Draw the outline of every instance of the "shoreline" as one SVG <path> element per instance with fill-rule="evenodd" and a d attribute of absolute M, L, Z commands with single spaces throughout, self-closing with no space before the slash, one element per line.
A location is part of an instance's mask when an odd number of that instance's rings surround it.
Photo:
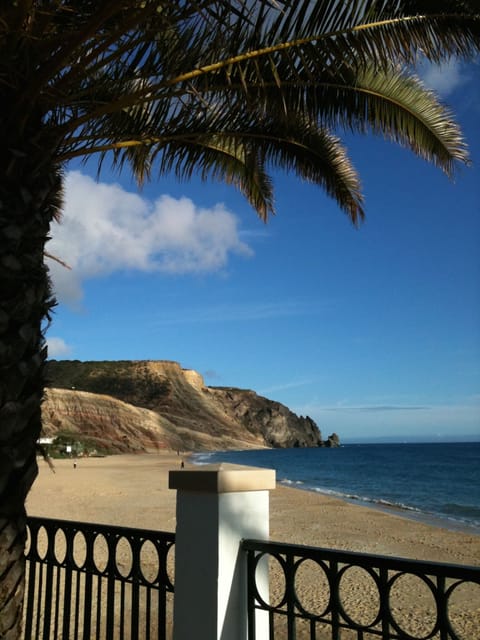
<path fill-rule="evenodd" d="M 270 538 L 275 541 L 435 561 L 478 566 L 480 562 L 480 537 L 477 533 L 454 530 L 406 517 L 404 512 L 360 504 L 356 501 L 349 502 L 341 498 L 295 487 L 285 486 L 277 482 L 276 489 L 270 492 Z M 186 468 L 196 468 L 186 451 L 180 455 L 175 452 L 164 451 L 157 453 L 109 456 L 105 458 L 79 458 L 75 469 L 72 460 L 54 460 L 55 474 L 44 461 L 39 460 L 40 472 L 27 499 L 27 511 L 28 515 L 170 531 L 174 531 L 176 524 L 176 492 L 168 489 L 168 471 L 179 469 L 183 460 Z"/>
<path fill-rule="evenodd" d="M 277 484 L 284 487 L 312 493 L 329 498 L 341 500 L 349 504 L 369 509 L 382 511 L 388 514 L 399 516 L 411 521 L 426 524 L 430 526 L 470 535 L 480 536 L 480 523 L 478 519 L 472 520 L 465 518 L 426 510 L 420 506 L 392 502 L 381 498 L 371 497 L 366 493 L 357 495 L 344 489 L 334 489 L 311 484 L 306 480 L 291 478 L 284 469 L 277 472 Z M 229 451 L 213 451 L 211 452 L 195 452 L 191 454 L 191 460 L 194 465 L 199 466 L 212 463 L 209 459 L 210 455 L 214 456 L 213 464 L 222 461 L 221 457 L 223 453 L 227 454 L 227 462 L 235 462 L 228 458 Z M 275 468 L 274 463 L 269 468 Z M 266 465 L 257 465 L 261 468 Z M 257 466 L 254 462 L 251 466 Z M 238 464 L 243 463 L 234 461 Z"/>
<path fill-rule="evenodd" d="M 328 498 L 341 500 L 349 504 L 369 509 L 376 510 L 392 515 L 428 525 L 433 527 L 480 537 L 480 527 L 477 525 L 458 520 L 445 518 L 437 515 L 412 508 L 391 504 L 384 504 L 378 501 L 346 496 L 339 493 L 338 495 L 328 490 L 323 490 L 320 488 L 312 488 L 293 485 L 280 481 L 276 484 L 289 489 L 311 492 Z"/>

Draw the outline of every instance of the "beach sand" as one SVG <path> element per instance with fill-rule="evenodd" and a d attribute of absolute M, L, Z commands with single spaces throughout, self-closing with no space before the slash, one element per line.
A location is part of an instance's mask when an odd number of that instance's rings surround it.
<path fill-rule="evenodd" d="M 186 468 L 192 468 L 187 459 L 174 452 L 164 452 L 157 454 L 111 456 L 104 458 L 81 458 L 76 461 L 76 469 L 71 460 L 54 460 L 55 474 L 44 461 L 39 460 L 40 473 L 27 499 L 27 511 L 29 515 L 93 522 L 167 531 L 175 531 L 175 508 L 176 492 L 168 489 L 168 470 L 179 469 L 184 458 Z M 405 518 L 400 514 L 360 506 L 319 494 L 277 485 L 270 495 L 270 538 L 275 541 L 433 561 L 480 566 L 480 536 L 458 531 L 453 531 Z M 472 584 L 472 589 L 459 593 L 459 628 L 462 638 L 473 640 L 480 638 L 480 589 Z M 407 588 L 407 595 L 400 600 L 400 608 L 405 608 L 412 603 L 421 601 L 423 584 L 418 580 Z M 345 597 L 362 617 L 362 598 L 368 590 L 368 586 L 353 586 Z M 413 622 L 415 628 L 429 618 L 420 605 Z M 299 589 L 308 595 L 310 577 L 307 572 Z M 275 592 L 282 589 L 281 580 L 274 577 L 271 597 L 276 598 Z"/>

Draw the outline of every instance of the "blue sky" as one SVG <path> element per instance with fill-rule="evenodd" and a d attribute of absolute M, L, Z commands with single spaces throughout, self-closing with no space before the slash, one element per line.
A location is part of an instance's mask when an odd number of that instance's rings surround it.
<path fill-rule="evenodd" d="M 161 177 L 139 190 L 127 175 L 103 173 L 97 182 L 95 162 L 67 167 L 64 224 L 54 228 L 48 250 L 72 265 L 71 271 L 50 263 L 59 304 L 48 334 L 50 357 L 85 360 L 170 359 L 202 373 L 208 385 L 248 388 L 285 404 L 298 414 L 312 416 L 325 436 L 335 431 L 344 442 L 378 438 L 434 440 L 469 438 L 480 440 L 480 67 L 455 63 L 438 70 L 424 70 L 424 79 L 454 110 L 469 144 L 474 167 L 459 167 L 455 182 L 406 150 L 372 136 L 348 136 L 344 139 L 362 179 L 366 199 L 367 221 L 357 230 L 322 191 L 285 174 L 276 174 L 276 216 L 266 225 L 259 221 L 246 201 L 232 187 L 195 180 L 180 184 L 172 177 Z"/>

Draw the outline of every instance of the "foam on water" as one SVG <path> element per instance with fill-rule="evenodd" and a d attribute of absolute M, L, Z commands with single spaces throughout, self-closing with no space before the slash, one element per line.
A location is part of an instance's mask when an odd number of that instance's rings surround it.
<path fill-rule="evenodd" d="M 346 445 L 336 449 L 287 449 L 213 452 L 195 454 L 192 459 L 197 465 L 221 461 L 276 469 L 278 481 L 284 485 L 317 492 L 344 500 L 402 513 L 406 516 L 453 528 L 461 528 L 480 535 L 480 443 L 429 443 L 425 444 L 378 444 Z"/>

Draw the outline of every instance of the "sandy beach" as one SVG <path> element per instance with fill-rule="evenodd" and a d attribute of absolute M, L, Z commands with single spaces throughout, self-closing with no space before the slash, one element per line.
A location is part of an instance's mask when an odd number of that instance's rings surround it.
<path fill-rule="evenodd" d="M 71 460 L 54 460 L 55 474 L 43 460 L 39 460 L 39 475 L 27 499 L 27 512 L 31 515 L 113 524 L 171 531 L 175 531 L 175 508 L 176 492 L 168 489 L 168 471 L 179 468 L 182 458 L 173 451 L 157 454 L 112 456 L 104 458 L 85 458 L 77 460 L 75 469 Z M 272 540 L 356 551 L 480 566 L 480 536 L 433 527 L 395 514 L 352 504 L 320 494 L 276 485 L 277 489 L 270 494 L 270 527 Z M 185 467 L 193 468 L 186 458 Z"/>
<path fill-rule="evenodd" d="M 158 454 L 131 455 L 78 459 L 75 469 L 72 460 L 54 460 L 55 474 L 41 459 L 39 476 L 27 500 L 27 512 L 31 515 L 171 531 L 175 531 L 175 508 L 176 492 L 168 489 L 168 470 L 180 468 L 182 457 L 172 451 Z M 276 541 L 346 550 L 468 565 L 480 566 L 480 536 L 444 529 L 408 519 L 399 514 L 363 507 L 319 494 L 278 486 L 270 495 L 270 538 Z M 472 611 L 465 624 L 465 639 L 479 638 L 480 618 L 480 588 L 464 595 Z M 192 467 L 186 457 L 185 467 Z"/>

